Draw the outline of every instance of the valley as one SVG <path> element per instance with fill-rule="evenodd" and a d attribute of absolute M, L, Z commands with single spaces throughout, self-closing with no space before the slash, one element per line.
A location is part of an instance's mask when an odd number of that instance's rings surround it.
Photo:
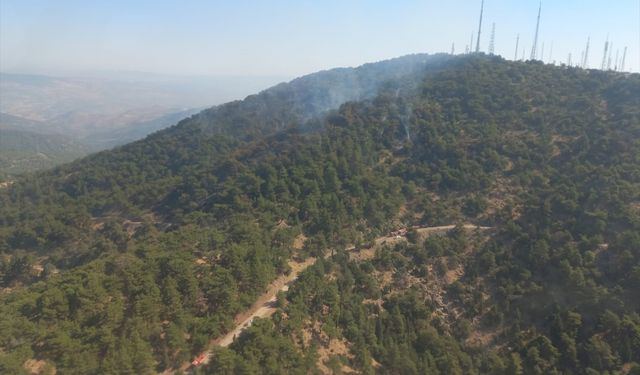
<path fill-rule="evenodd" d="M 185 77 L 149 74 L 133 72 L 95 72 L 86 76 L 76 76 L 9 73 L 1 72 L 0 77 L 0 178 L 54 167 L 92 153 L 108 149 L 141 139 L 154 132 L 174 125 L 181 120 L 197 113 L 204 107 L 241 98 L 278 82 L 281 77 Z"/>

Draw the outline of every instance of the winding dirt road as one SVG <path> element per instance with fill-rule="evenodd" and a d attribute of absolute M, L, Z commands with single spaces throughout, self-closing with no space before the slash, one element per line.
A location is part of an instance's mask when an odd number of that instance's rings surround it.
<path fill-rule="evenodd" d="M 223 336 L 211 341 L 210 348 L 204 354 L 204 358 L 201 363 L 205 364 L 209 362 L 212 354 L 212 348 L 216 346 L 223 347 L 229 346 L 246 329 L 251 326 L 252 322 L 257 318 L 267 318 L 273 315 L 277 311 L 276 302 L 277 294 L 281 291 L 286 292 L 290 284 L 294 282 L 300 273 L 316 262 L 316 258 L 311 257 L 302 262 L 290 261 L 291 272 L 287 275 L 282 275 L 272 282 L 264 293 L 256 301 L 250 308 L 234 317 L 235 328 Z M 380 245 L 386 243 L 391 243 L 406 239 L 400 236 L 383 236 L 375 240 L 376 245 L 369 249 L 360 250 L 356 251 L 355 247 L 350 247 L 345 250 L 352 251 L 355 259 L 363 260 L 372 258 L 375 254 L 375 248 Z M 456 227 L 455 225 L 447 225 L 445 226 L 427 227 L 415 228 L 418 233 L 422 235 L 427 235 L 446 232 Z M 463 228 L 467 230 L 488 230 L 493 227 L 486 227 L 469 224 L 464 224 Z M 186 371 L 191 367 L 191 363 L 185 363 L 180 369 Z M 172 372 L 165 372 L 166 375 Z"/>
<path fill-rule="evenodd" d="M 236 324 L 235 328 L 225 335 L 213 341 L 214 345 L 225 347 L 229 345 L 239 336 L 242 331 L 249 327 L 255 318 L 264 318 L 269 317 L 274 314 L 277 309 L 276 304 L 277 294 L 281 291 L 286 292 L 292 282 L 296 280 L 300 272 L 301 272 L 316 262 L 316 258 L 311 257 L 302 262 L 289 261 L 291 272 L 287 275 L 282 275 L 272 282 L 265 293 L 259 297 L 253 305 L 246 311 L 236 316 L 234 320 Z"/>

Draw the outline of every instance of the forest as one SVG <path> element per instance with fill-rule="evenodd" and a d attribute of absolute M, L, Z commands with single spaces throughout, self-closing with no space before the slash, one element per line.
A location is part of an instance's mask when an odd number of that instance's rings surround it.
<path fill-rule="evenodd" d="M 322 72 L 195 115 L 146 139 L 49 170 L 19 177 L 0 192 L 0 373 L 27 374 L 26 363 L 40 362 L 42 373 L 79 374 L 149 374 L 177 368 L 207 348 L 211 340 L 231 330 L 234 316 L 248 307 L 277 275 L 289 273 L 287 260 L 319 257 L 278 300 L 278 310 L 272 319 L 259 319 L 229 347 L 215 349 L 210 363 L 194 371 L 203 374 L 305 374 L 309 373 L 428 374 L 639 374 L 640 364 L 640 76 L 546 65 L 538 62 L 519 63 L 482 55 L 452 57 L 416 55 L 345 71 Z M 422 227 L 468 223 L 494 228 L 482 233 L 457 227 L 444 235 L 428 236 L 410 230 L 405 241 L 375 247 L 372 258 L 356 259 L 345 248 L 371 249 L 373 239 L 398 228 Z M 301 249 L 293 245 L 300 238 L 306 239 Z"/>

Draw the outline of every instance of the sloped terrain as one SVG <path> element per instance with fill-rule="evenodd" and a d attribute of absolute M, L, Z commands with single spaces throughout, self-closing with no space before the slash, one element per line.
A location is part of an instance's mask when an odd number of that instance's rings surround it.
<path fill-rule="evenodd" d="M 5 293 L 0 306 L 0 368 L 8 372 L 21 372 L 27 361 L 44 361 L 62 373 L 151 373 L 179 367 L 233 327 L 232 317 L 247 308 L 276 276 L 287 272 L 288 259 L 334 254 L 306 270 L 278 302 L 281 309 L 272 320 L 258 321 L 229 348 L 215 352 L 208 367 L 196 371 L 216 373 L 306 373 L 330 369 L 371 373 L 592 373 L 630 369 L 640 353 L 639 282 L 640 213 L 633 207 L 640 199 L 640 77 L 507 61 L 486 56 L 432 57 L 417 55 L 354 69 L 319 73 L 198 114 L 148 138 L 50 171 L 25 177 L 0 190 L 0 251 L 4 252 L 1 273 Z M 456 221 L 494 227 L 490 234 L 471 235 L 462 230 L 423 239 L 418 231 L 407 232 L 408 243 L 382 248 L 373 259 L 348 260 L 341 251 L 351 246 L 366 247 L 376 237 L 402 227 L 448 225 Z M 307 237 L 303 248 L 295 251 L 293 243 L 302 234 Z M 331 341 L 340 348 L 331 358 Z"/>
<path fill-rule="evenodd" d="M 11 175 L 45 169 L 85 156 L 88 152 L 88 148 L 71 138 L 55 134 L 44 134 L 21 130 L 6 129 L 0 128 L 0 177 L 4 175 Z"/>

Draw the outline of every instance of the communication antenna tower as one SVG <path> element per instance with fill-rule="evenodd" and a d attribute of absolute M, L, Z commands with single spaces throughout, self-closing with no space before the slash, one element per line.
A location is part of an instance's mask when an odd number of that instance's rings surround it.
<path fill-rule="evenodd" d="M 480 49 L 480 41 L 482 25 L 483 15 L 484 4 L 484 0 L 482 0 L 481 5 L 481 10 L 480 15 L 478 32 L 477 39 L 476 47 L 475 52 L 478 53 L 479 53 Z"/>
<path fill-rule="evenodd" d="M 625 71 L 625 66 L 627 51 L 627 47 L 625 46 L 622 58 L 620 70 L 623 71 Z"/>
<path fill-rule="evenodd" d="M 492 25 L 492 30 L 488 53 L 491 55 L 494 55 L 495 49 L 495 21 Z"/>
<path fill-rule="evenodd" d="M 519 39 L 519 34 L 517 34 L 516 43 L 514 58 L 514 61 L 517 61 L 518 59 L 518 55 Z"/>
<path fill-rule="evenodd" d="M 531 52 L 531 60 L 535 60 L 536 59 L 537 51 L 537 46 L 539 31 L 540 20 L 541 12 L 541 3 L 540 1 L 538 15 L 537 19 L 535 35 L 533 44 Z"/>
<path fill-rule="evenodd" d="M 590 38 L 589 36 L 587 41 L 584 58 L 582 62 L 582 68 L 588 68 L 588 58 L 590 43 Z"/>
<path fill-rule="evenodd" d="M 472 31 L 470 42 L 469 52 L 472 53 L 473 51 L 473 46 L 474 34 Z"/>
<path fill-rule="evenodd" d="M 605 70 L 607 57 L 607 54 L 609 46 L 608 35 L 607 38 L 605 42 L 604 49 L 603 57 L 601 66 L 601 70 Z"/>

